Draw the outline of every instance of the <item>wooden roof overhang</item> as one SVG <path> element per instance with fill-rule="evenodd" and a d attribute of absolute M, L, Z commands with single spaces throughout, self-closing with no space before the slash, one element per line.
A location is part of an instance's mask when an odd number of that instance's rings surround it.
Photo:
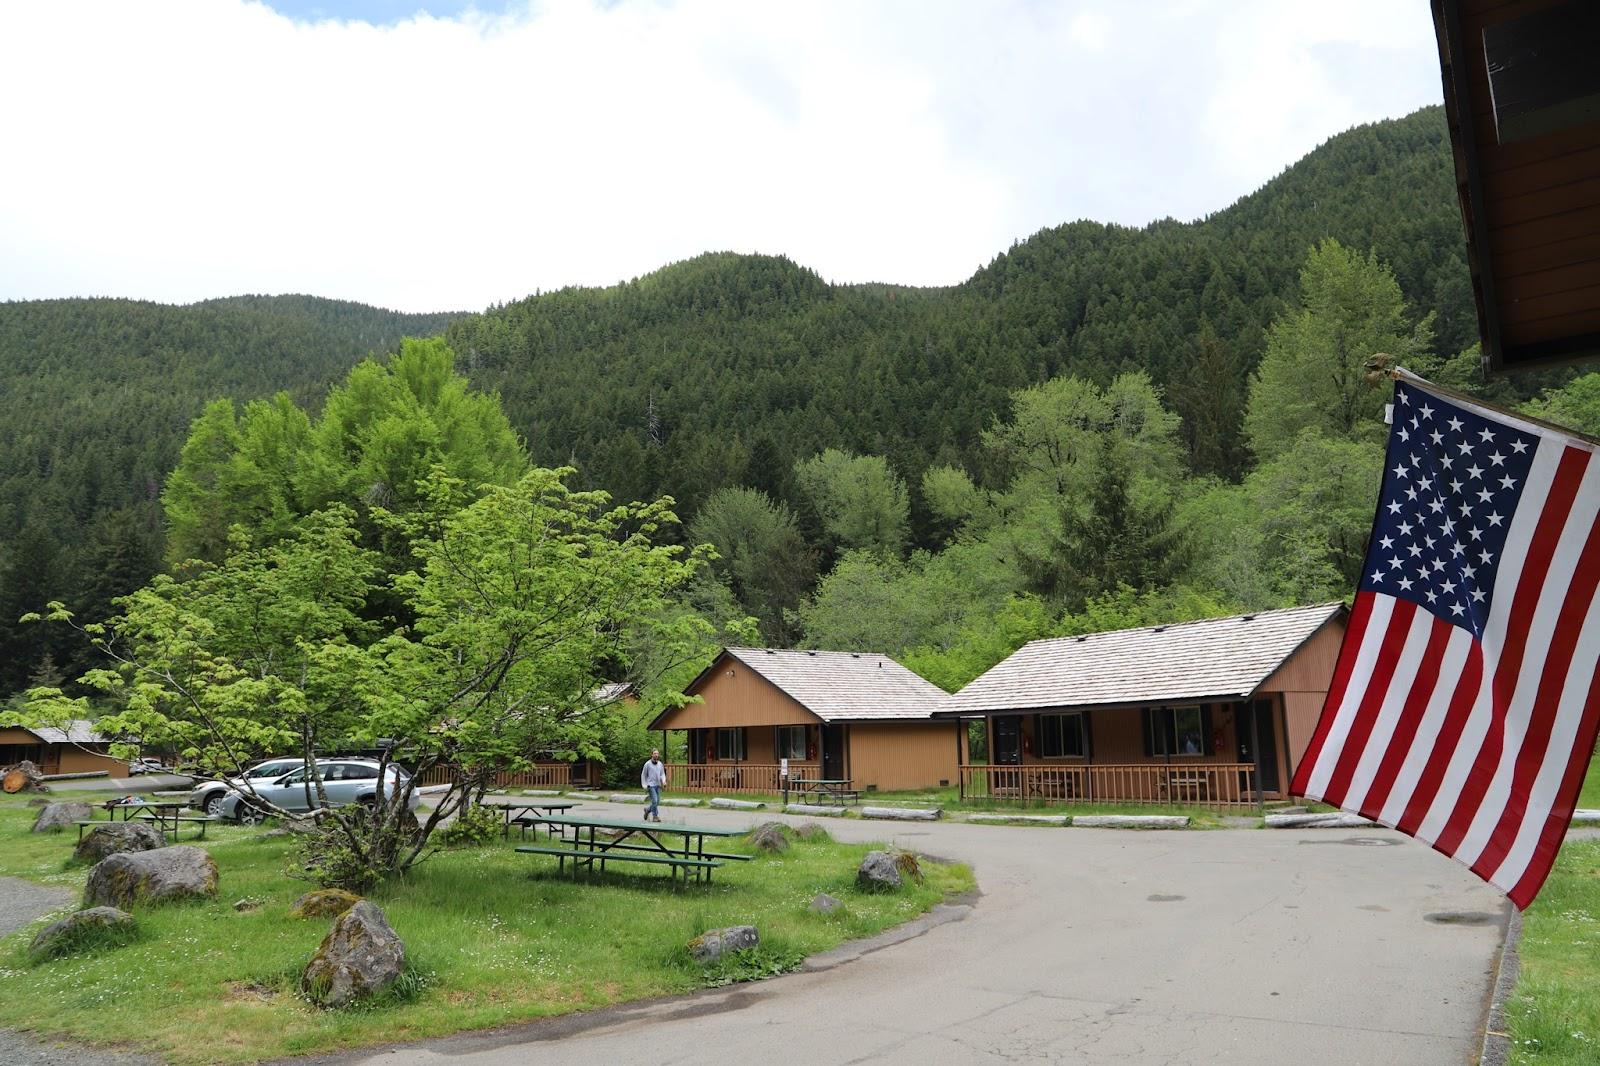
<path fill-rule="evenodd" d="M 1445 100 L 1479 322 L 1484 370 L 1490 374 L 1600 359 L 1600 61 L 1600 5 L 1590 0 L 1432 0 Z"/>
<path fill-rule="evenodd" d="M 1188 707 L 1206 704 L 1231 704 L 1249 702 L 1253 693 L 1235 693 L 1200 695 L 1185 694 L 1176 696 L 1156 698 L 1141 702 L 1085 703 L 1041 703 L 1036 706 L 936 712 L 933 717 L 937 720 L 944 719 L 981 720 L 991 717 L 1060 713 L 1064 714 L 1113 711 L 1135 711 L 1159 707 Z"/>

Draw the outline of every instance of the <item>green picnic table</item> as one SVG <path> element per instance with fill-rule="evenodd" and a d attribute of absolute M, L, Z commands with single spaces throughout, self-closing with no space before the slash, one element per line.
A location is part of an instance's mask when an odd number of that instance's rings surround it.
<path fill-rule="evenodd" d="M 504 816 L 503 839 L 508 839 L 510 827 L 514 824 L 519 825 L 524 839 L 529 825 L 542 823 L 544 819 L 533 816 L 540 812 L 547 815 L 577 807 L 578 803 L 571 801 L 529 798 L 512 800 L 482 800 L 480 806 L 502 810 Z"/>
<path fill-rule="evenodd" d="M 166 837 L 176 841 L 181 824 L 192 824 L 198 826 L 198 837 L 203 838 L 212 819 L 204 816 L 184 816 L 180 813 L 188 807 L 187 802 L 177 801 L 160 802 L 140 799 L 132 801 L 112 800 L 101 805 L 107 810 L 109 821 L 116 821 L 120 812 L 122 822 L 137 818 L 151 823 Z M 80 841 L 86 828 L 92 827 L 94 819 L 78 822 Z"/>
<path fill-rule="evenodd" d="M 682 872 L 686 885 L 691 871 L 697 880 L 709 881 L 713 870 L 725 861 L 746 861 L 748 856 L 705 852 L 705 838 L 743 836 L 748 830 L 665 822 L 639 822 L 614 818 L 548 815 L 536 817 L 537 822 L 562 829 L 563 846 L 520 846 L 515 849 L 522 853 L 551 855 L 557 857 L 564 875 L 567 859 L 572 861 L 574 878 L 582 869 L 592 874 L 597 868 L 603 873 L 607 862 L 634 862 L 669 866 L 675 888 L 678 872 Z M 618 836 L 598 837 L 601 830 L 617 831 Z"/>

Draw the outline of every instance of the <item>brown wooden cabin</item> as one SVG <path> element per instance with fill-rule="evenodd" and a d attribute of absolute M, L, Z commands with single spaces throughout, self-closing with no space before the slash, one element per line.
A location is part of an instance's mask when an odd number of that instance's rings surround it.
<path fill-rule="evenodd" d="M 112 777 L 125 778 L 129 776 L 128 761 L 114 758 L 109 753 L 110 742 L 94 730 L 90 722 L 78 720 L 68 723 L 66 729 L 51 727 L 24 728 L 20 726 L 0 726 L 0 766 L 7 766 L 26 760 L 33 762 L 44 775 L 104 772 Z"/>
<path fill-rule="evenodd" d="M 605 761 L 597 757 L 570 761 L 551 759 L 538 759 L 529 774 L 536 779 L 528 783 L 534 785 L 560 785 L 583 788 L 597 788 L 601 786 Z M 596 688 L 591 697 L 597 707 L 607 707 L 619 703 L 636 706 L 639 701 L 636 687 L 630 682 L 608 682 Z"/>
<path fill-rule="evenodd" d="M 938 715 L 983 721 L 988 754 L 985 764 L 971 762 L 964 731 L 960 777 L 962 796 L 1015 801 L 1240 806 L 1282 797 L 1317 724 L 1349 615 L 1344 603 L 1329 603 L 1218 619 L 1033 641 L 968 685 L 954 697 L 955 707 Z"/>
<path fill-rule="evenodd" d="M 787 759 L 790 776 L 850 781 L 857 791 L 894 791 L 954 785 L 957 776 L 959 725 L 955 720 L 934 718 L 936 712 L 951 707 L 951 696 L 885 655 L 866 653 L 726 647 L 684 692 L 698 701 L 661 713 L 649 728 L 686 733 L 687 762 L 669 764 L 669 790 L 779 793 L 781 760 Z"/>

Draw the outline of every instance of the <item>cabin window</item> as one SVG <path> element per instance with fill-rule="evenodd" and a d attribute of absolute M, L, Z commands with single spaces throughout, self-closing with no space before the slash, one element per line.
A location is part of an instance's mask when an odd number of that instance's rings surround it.
<path fill-rule="evenodd" d="M 1145 752 L 1147 756 L 1203 756 L 1208 754 L 1206 734 L 1208 716 L 1201 707 L 1181 707 L 1177 708 L 1149 708 L 1144 711 L 1144 730 Z"/>
<path fill-rule="evenodd" d="M 716 748 L 718 760 L 729 760 L 740 761 L 746 758 L 745 732 L 742 728 L 721 728 L 716 730 Z"/>
<path fill-rule="evenodd" d="M 803 761 L 807 755 L 807 726 L 780 726 L 775 728 L 775 746 L 776 758 Z"/>
<path fill-rule="evenodd" d="M 1047 758 L 1080 757 L 1085 753 L 1083 718 L 1081 713 L 1064 714 L 1043 714 L 1038 717 L 1037 727 L 1039 751 L 1040 756 Z"/>

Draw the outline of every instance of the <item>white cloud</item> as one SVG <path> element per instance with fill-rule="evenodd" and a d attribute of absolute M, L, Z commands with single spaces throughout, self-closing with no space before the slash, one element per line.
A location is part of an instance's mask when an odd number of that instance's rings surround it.
<path fill-rule="evenodd" d="M 495 15 L 421 16 L 378 28 L 361 22 L 296 22 L 244 0 L 64 1 L 0 7 L 0 37 L 11 45 L 0 75 L 8 164 L 0 170 L 0 299 L 104 293 L 181 301 L 239 292 L 310 292 L 411 309 L 470 308 L 566 284 L 606 284 L 712 248 L 783 253 L 835 280 L 951 284 L 1035 229 L 1082 217 L 1138 224 L 1160 216 L 1194 217 L 1223 207 L 1338 130 L 1437 101 L 1438 73 L 1426 5 L 1344 4 L 1337 9 L 1256 1 L 1110 3 L 815 2 L 784 6 L 740 0 L 599 3 L 554 0 Z"/>

